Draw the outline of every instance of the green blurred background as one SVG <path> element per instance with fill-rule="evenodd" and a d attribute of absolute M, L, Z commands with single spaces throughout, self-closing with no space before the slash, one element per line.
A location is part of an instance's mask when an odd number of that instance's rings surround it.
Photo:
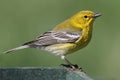
<path fill-rule="evenodd" d="M 82 10 L 91 10 L 95 12 L 99 12 L 103 15 L 95 21 L 94 25 L 93 36 L 91 41 L 89 45 L 85 48 L 79 51 L 74 53 L 75 54 L 68 55 L 68 59 L 73 63 L 75 63 L 79 65 L 84 69 L 87 74 L 97 80 L 120 80 L 120 27 L 120 19 L 119 21 L 120 15 L 120 0 L 115 0 L 111 1 L 107 0 L 99 0 L 101 1 L 92 0 L 49 0 L 0 0 L 0 38 L 1 36 L 0 43 L 0 53 L 4 52 L 6 50 L 19 46 L 23 43 L 32 40 L 38 36 L 42 33 L 51 29 L 56 25 L 60 23 L 66 19 L 70 17 L 76 13 Z M 3 67 L 19 67 L 17 66 L 24 67 L 28 66 L 30 67 L 53 66 L 57 66 L 64 62 L 57 56 L 55 56 L 44 51 L 36 50 L 37 49 L 28 48 L 30 49 L 26 49 L 14 52 L 14 54 L 4 55 L 0 55 L 0 66 Z"/>

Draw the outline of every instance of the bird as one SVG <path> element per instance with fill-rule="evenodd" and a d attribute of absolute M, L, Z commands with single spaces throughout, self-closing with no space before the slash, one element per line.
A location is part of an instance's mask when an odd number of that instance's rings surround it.
<path fill-rule="evenodd" d="M 52 29 L 51 30 L 44 33 L 40 35 L 40 36 L 35 39 L 25 43 L 18 47 L 8 50 L 4 52 L 3 53 L 7 54 L 17 50 L 28 48 L 38 48 L 42 50 L 44 50 L 55 55 L 60 56 L 62 60 L 64 60 L 67 64 L 68 65 L 72 67 L 75 65 L 73 64 L 67 59 L 66 55 L 71 54 L 69 53 L 74 53 L 74 52 L 79 50 L 87 46 L 90 41 L 92 36 L 93 24 L 96 18 L 102 15 L 99 13 L 94 13 L 93 11 L 87 10 L 82 10 L 75 14 L 71 17 L 61 23 L 57 25 Z"/>

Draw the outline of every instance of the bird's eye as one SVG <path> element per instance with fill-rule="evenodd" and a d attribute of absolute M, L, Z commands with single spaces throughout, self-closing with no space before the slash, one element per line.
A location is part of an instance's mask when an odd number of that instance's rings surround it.
<path fill-rule="evenodd" d="M 84 18 L 88 18 L 89 17 L 85 15 Z"/>

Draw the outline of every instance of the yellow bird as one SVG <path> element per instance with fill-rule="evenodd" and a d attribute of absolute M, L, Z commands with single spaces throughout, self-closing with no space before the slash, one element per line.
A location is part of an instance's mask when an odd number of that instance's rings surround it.
<path fill-rule="evenodd" d="M 10 53 L 10 52 L 26 48 L 38 48 L 49 52 L 55 55 L 57 55 L 61 57 L 61 59 L 65 60 L 69 66 L 73 67 L 73 65 L 66 57 L 66 55 L 76 51 L 85 47 L 90 42 L 92 34 L 93 23 L 96 18 L 100 16 L 101 16 L 101 14 L 92 12 L 93 11 L 85 10 L 83 11 L 81 11 L 69 18 L 63 22 L 54 27 L 51 31 L 46 32 L 41 35 L 36 39 L 32 41 L 26 43 L 19 47 L 15 48 L 9 50 L 4 52 L 5 53 Z"/>

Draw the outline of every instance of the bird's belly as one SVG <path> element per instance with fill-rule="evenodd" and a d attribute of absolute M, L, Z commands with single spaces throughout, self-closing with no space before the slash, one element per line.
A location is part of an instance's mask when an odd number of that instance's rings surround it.
<path fill-rule="evenodd" d="M 51 45 L 44 48 L 42 49 L 49 52 L 55 55 L 66 55 L 76 51 L 82 48 L 83 48 L 89 43 L 90 39 L 91 38 L 87 39 L 83 39 L 85 40 L 81 39 L 80 43 L 76 44 L 77 43 L 71 43 L 57 44 Z"/>
<path fill-rule="evenodd" d="M 52 53 L 52 54 L 59 55 L 65 55 L 72 52 L 72 50 L 76 48 L 76 44 L 70 43 L 67 43 L 63 44 L 56 44 L 45 47 L 44 50 L 45 50 Z"/>

